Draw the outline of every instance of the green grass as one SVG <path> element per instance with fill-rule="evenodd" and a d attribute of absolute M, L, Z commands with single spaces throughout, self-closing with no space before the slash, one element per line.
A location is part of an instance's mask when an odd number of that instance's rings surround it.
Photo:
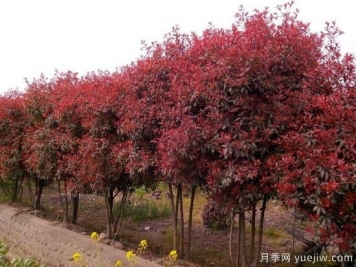
<path fill-rule="evenodd" d="M 169 204 L 170 203 L 159 203 L 155 201 L 148 200 L 143 202 L 142 202 L 135 205 L 133 204 L 128 205 L 125 209 L 125 218 L 129 218 L 135 223 L 143 222 L 151 220 L 153 220 L 161 218 L 168 218 L 172 215 L 171 208 Z"/>
<path fill-rule="evenodd" d="M 164 195 L 169 191 L 168 187 L 166 183 L 158 183 L 156 190 L 161 192 L 161 199 L 157 200 L 152 199 L 151 193 L 152 194 L 151 190 L 147 190 L 144 188 L 140 188 L 136 189 L 130 199 L 134 204 L 127 205 L 125 208 L 125 218 L 130 218 L 133 222 L 137 223 L 162 218 L 170 218 L 172 214 L 171 211 L 171 204 L 169 199 Z M 198 189 L 196 193 L 195 198 L 193 216 L 193 222 L 198 224 L 202 224 L 202 212 L 207 201 L 206 199 L 206 195 Z M 184 218 L 187 223 L 188 218 L 188 214 L 190 202 L 190 197 L 183 197 L 184 213 Z"/>
<path fill-rule="evenodd" d="M 284 232 L 284 231 L 271 227 L 264 229 L 263 235 L 267 238 L 272 239 L 284 238 L 287 235 Z"/>
<path fill-rule="evenodd" d="M 288 234 L 282 230 L 271 227 L 267 227 L 269 228 L 264 229 L 263 235 L 266 242 L 273 246 L 274 247 L 284 247 L 288 244 L 289 240 L 288 238 Z"/>
<path fill-rule="evenodd" d="M 165 232 L 164 241 L 171 246 L 173 246 L 174 236 L 174 229 L 173 225 L 169 225 L 171 226 L 168 226 Z"/>
<path fill-rule="evenodd" d="M 146 192 L 144 188 L 136 188 L 134 192 L 135 196 L 139 199 L 141 200 L 144 199 Z"/>
<path fill-rule="evenodd" d="M 2 191 L 0 194 L 0 203 L 5 203 L 11 200 L 10 196 L 8 196 L 4 194 L 3 193 Z"/>
<path fill-rule="evenodd" d="M 4 189 L 10 191 L 11 193 L 11 186 L 10 182 L 6 181 L 0 181 L 0 203 L 4 203 L 10 201 L 11 201 L 11 196 L 6 194 L 4 190 Z"/>
<path fill-rule="evenodd" d="M 0 266 L 7 267 L 40 267 L 42 266 L 33 259 L 34 258 L 29 258 L 23 259 L 19 257 L 15 257 L 11 259 L 10 260 L 7 256 L 8 250 L 9 252 L 9 247 L 0 240 Z"/>

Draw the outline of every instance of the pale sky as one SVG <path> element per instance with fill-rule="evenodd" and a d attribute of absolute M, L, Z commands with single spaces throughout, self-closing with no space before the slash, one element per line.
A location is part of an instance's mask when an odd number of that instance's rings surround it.
<path fill-rule="evenodd" d="M 216 27 L 229 28 L 234 21 L 234 15 L 237 11 L 239 5 L 244 5 L 248 11 L 257 8 L 261 9 L 267 6 L 272 8 L 287 1 L 281 0 L 139 0 L 0 0 L 0 93 L 16 88 L 23 90 L 26 85 L 24 79 L 32 80 L 39 77 L 42 73 L 48 77 L 52 77 L 56 69 L 64 72 L 70 70 L 84 75 L 89 71 L 106 70 L 113 71 L 118 67 L 125 65 L 137 59 L 141 54 L 141 39 L 149 43 L 153 41 L 162 41 L 165 33 L 170 32 L 173 26 L 178 25 L 186 33 L 193 32 L 201 33 L 211 21 Z M 304 22 L 310 22 L 313 31 L 321 31 L 325 26 L 325 22 L 335 20 L 339 26 L 345 33 L 339 40 L 343 51 L 356 54 L 356 20 L 352 14 L 356 8 L 356 0 L 295 0 L 295 6 L 301 10 L 300 17 Z"/>

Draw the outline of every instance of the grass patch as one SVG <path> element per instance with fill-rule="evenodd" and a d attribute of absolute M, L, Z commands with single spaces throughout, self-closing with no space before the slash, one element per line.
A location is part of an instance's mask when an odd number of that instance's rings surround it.
<path fill-rule="evenodd" d="M 145 222 L 151 220 L 153 220 L 161 218 L 168 218 L 172 215 L 171 207 L 168 203 L 162 202 L 164 203 L 159 203 L 155 201 L 151 201 L 149 200 L 144 202 L 136 204 L 131 204 L 126 206 L 124 218 L 129 218 L 135 223 Z"/>
<path fill-rule="evenodd" d="M 5 203 L 9 201 L 11 201 L 11 193 L 10 195 L 11 189 L 11 183 L 8 181 L 6 181 L 0 180 L 0 203 Z"/>
<path fill-rule="evenodd" d="M 5 203 L 10 201 L 11 199 L 11 197 L 6 195 L 2 192 L 0 194 L 0 203 Z"/>
<path fill-rule="evenodd" d="M 264 229 L 263 235 L 267 242 L 271 245 L 275 247 L 284 247 L 289 243 L 288 234 L 282 230 L 271 227 L 267 227 L 269 228 Z"/>
<path fill-rule="evenodd" d="M 282 238 L 286 237 L 286 234 L 281 230 L 271 227 L 264 229 L 263 235 L 267 238 L 271 239 L 275 239 Z"/>
<path fill-rule="evenodd" d="M 41 265 L 32 258 L 29 258 L 23 259 L 19 257 L 15 257 L 11 259 L 10 258 L 9 259 L 7 254 L 9 250 L 9 247 L 0 240 L 0 266 L 7 267 L 42 267 L 42 265 Z"/>
<path fill-rule="evenodd" d="M 171 246 L 173 246 L 174 236 L 174 229 L 173 225 L 169 225 L 171 226 L 168 226 L 165 232 L 164 241 Z"/>

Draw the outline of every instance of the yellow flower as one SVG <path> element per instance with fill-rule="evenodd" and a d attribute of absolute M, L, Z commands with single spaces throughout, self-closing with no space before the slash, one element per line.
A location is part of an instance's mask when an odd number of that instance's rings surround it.
<path fill-rule="evenodd" d="M 172 250 L 168 255 L 167 259 L 166 257 L 165 265 L 163 266 L 169 267 L 173 266 L 173 265 L 177 259 L 178 257 L 177 251 L 176 250 Z"/>
<path fill-rule="evenodd" d="M 178 255 L 176 250 L 172 250 L 169 254 L 169 258 L 176 260 L 178 256 Z"/>
<path fill-rule="evenodd" d="M 99 240 L 99 236 L 97 232 L 93 232 L 91 235 L 91 239 L 95 242 L 97 242 Z"/>
<path fill-rule="evenodd" d="M 78 253 L 73 254 L 72 257 L 74 262 L 78 264 L 82 262 L 83 258 L 81 254 L 77 252 Z"/>
<path fill-rule="evenodd" d="M 147 240 L 141 240 L 141 241 L 138 248 L 139 253 L 143 253 L 145 249 L 146 250 L 148 247 L 148 245 Z"/>
<path fill-rule="evenodd" d="M 128 251 L 126 254 L 126 258 L 127 256 L 128 261 L 131 261 L 135 259 L 136 255 L 133 251 L 129 250 L 131 251 Z"/>
<path fill-rule="evenodd" d="M 118 260 L 115 265 L 115 267 L 121 267 L 122 266 L 122 262 L 119 260 Z"/>

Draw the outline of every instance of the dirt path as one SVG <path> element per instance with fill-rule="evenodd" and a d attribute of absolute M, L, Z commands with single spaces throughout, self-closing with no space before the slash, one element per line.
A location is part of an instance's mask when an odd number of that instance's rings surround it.
<path fill-rule="evenodd" d="M 96 256 L 94 245 L 89 236 L 69 230 L 37 217 L 26 212 L 26 209 L 17 209 L 8 205 L 0 205 L 0 239 L 4 241 L 10 246 L 10 251 L 11 255 L 18 255 L 24 257 L 33 256 L 42 263 L 49 267 L 72 267 L 77 266 L 71 259 L 73 254 L 77 252 L 81 253 L 90 266 L 99 266 L 98 258 Z M 126 252 L 105 244 L 99 243 L 100 253 L 103 264 L 103 266 L 115 266 L 116 260 L 121 260 L 125 266 L 129 266 L 126 260 Z M 159 264 L 140 258 L 138 258 L 138 267 L 159 267 Z"/>

